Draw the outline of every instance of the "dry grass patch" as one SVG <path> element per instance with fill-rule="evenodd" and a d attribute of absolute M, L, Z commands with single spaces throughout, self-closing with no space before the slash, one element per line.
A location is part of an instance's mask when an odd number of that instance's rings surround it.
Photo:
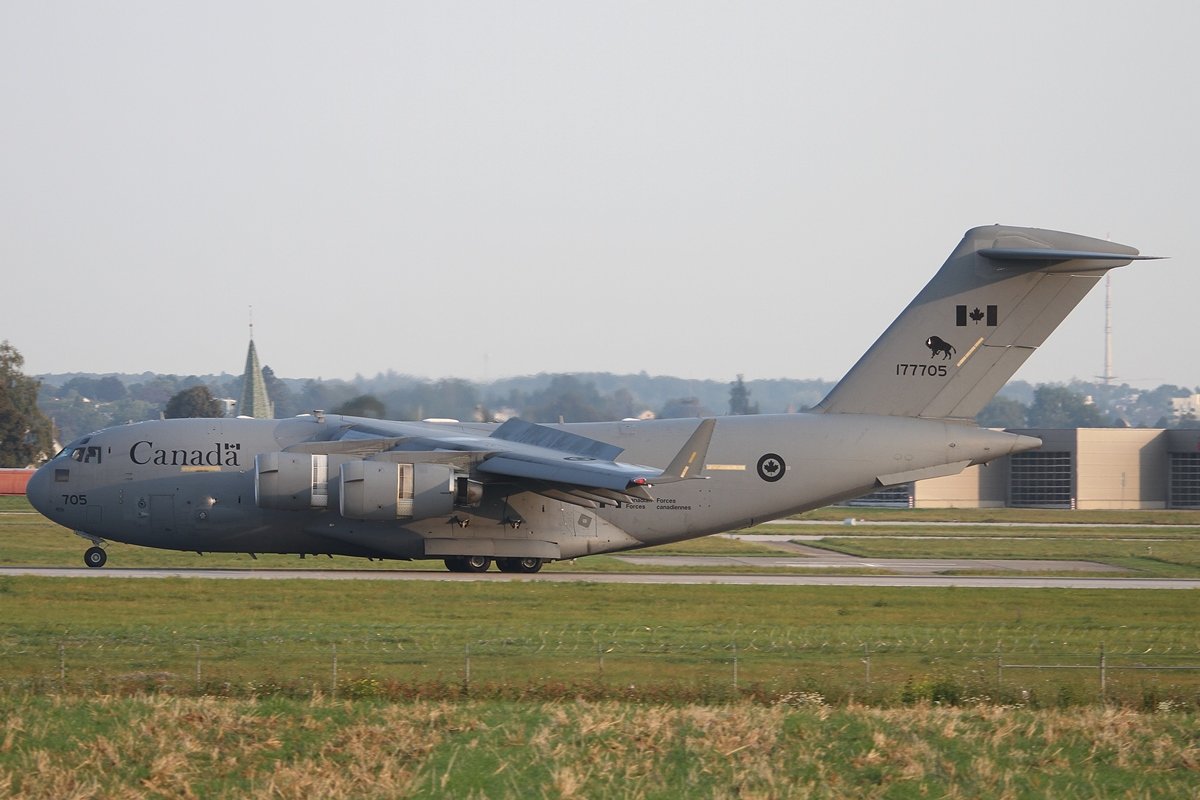
<path fill-rule="evenodd" d="M 922 704 L 909 708 L 831 707 L 817 701 L 786 699 L 772 706 L 748 703 L 668 705 L 610 701 L 504 702 L 415 702 L 139 697 L 8 697 L 0 698 L 0 795 L 13 798 L 166 797 L 362 798 L 405 797 L 505 798 L 688 797 L 712 798 L 1087 797 L 1190 797 L 1200 783 L 1200 744 L 1195 713 L 1150 713 L 1095 707 L 1050 711 L 990 705 L 951 707 Z"/>

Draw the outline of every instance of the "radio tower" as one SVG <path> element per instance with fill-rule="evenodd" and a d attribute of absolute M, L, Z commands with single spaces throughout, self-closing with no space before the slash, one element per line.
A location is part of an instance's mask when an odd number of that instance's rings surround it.
<path fill-rule="evenodd" d="M 1106 277 L 1105 325 L 1105 355 L 1103 381 L 1105 385 L 1112 385 L 1114 379 L 1112 359 L 1112 319 L 1111 288 L 1111 272 Z"/>

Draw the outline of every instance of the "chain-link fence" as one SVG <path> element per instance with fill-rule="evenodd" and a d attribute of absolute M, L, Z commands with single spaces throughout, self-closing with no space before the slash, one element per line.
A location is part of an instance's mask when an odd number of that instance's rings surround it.
<path fill-rule="evenodd" d="M 416 629 L 397 636 L 336 640 L 325 639 L 68 636 L 0 642 L 0 682 L 11 690 L 116 692 L 139 690 L 228 695 L 308 694 L 343 697 L 457 695 L 592 695 L 673 699 L 721 699 L 750 693 L 766 699 L 813 691 L 833 700 L 962 702 L 973 697 L 1000 702 L 1058 705 L 1101 700 L 1150 705 L 1166 702 L 1194 705 L 1200 700 L 1200 630 L 1165 628 L 1091 640 L 1075 629 L 909 628 L 901 636 L 870 628 L 733 630 L 648 627 L 621 629 L 597 626 L 521 632 L 506 637 L 448 628 Z"/>

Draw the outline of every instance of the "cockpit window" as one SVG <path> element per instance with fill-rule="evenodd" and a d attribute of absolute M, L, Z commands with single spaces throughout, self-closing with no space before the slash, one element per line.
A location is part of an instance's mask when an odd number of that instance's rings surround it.
<path fill-rule="evenodd" d="M 85 437 L 77 442 L 67 446 L 55 458 L 68 458 L 71 460 L 82 463 L 101 463 L 102 459 L 102 449 L 98 446 L 86 446 L 91 437 Z"/>

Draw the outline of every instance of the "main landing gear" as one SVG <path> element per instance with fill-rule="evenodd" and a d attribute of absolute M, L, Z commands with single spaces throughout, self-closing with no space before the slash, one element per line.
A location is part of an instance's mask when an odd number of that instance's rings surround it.
<path fill-rule="evenodd" d="M 105 550 L 98 546 L 94 546 L 87 549 L 84 555 L 84 563 L 91 568 L 100 568 L 104 566 L 107 560 L 107 555 Z"/>
<path fill-rule="evenodd" d="M 491 564 L 491 559 L 484 556 L 453 556 L 444 558 L 444 562 L 448 570 L 452 572 L 475 573 L 479 573 L 486 572 Z"/>
<path fill-rule="evenodd" d="M 493 559 L 485 556 L 452 556 L 443 559 L 447 569 L 452 572 L 477 573 L 487 572 Z M 540 570 L 544 562 L 539 558 L 499 558 L 495 560 L 500 571 L 508 573 L 535 573 Z"/>
<path fill-rule="evenodd" d="M 542 568 L 543 560 L 539 558 L 526 557 L 528 558 L 503 558 L 497 559 L 497 564 L 501 572 L 512 573 L 536 573 Z"/>

